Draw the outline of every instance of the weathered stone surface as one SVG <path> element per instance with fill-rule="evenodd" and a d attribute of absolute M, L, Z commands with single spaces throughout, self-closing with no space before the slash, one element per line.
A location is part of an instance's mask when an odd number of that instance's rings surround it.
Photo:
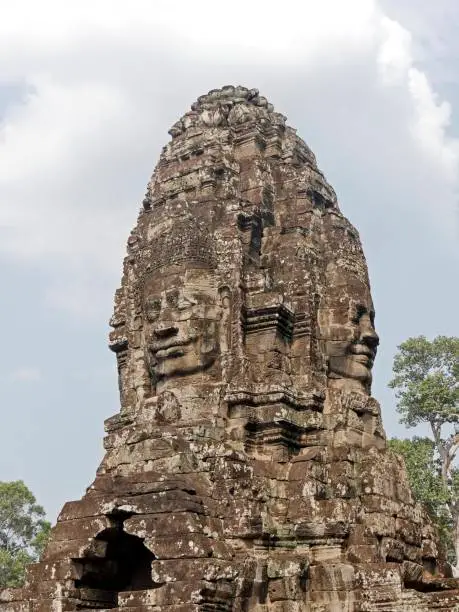
<path fill-rule="evenodd" d="M 357 231 L 340 212 L 335 194 L 319 170 L 312 152 L 257 90 L 229 86 L 202 96 L 170 130 L 172 140 L 166 145 L 150 181 L 137 224 L 129 237 L 121 287 L 116 293 L 110 344 L 118 363 L 121 411 L 106 421 L 105 456 L 84 498 L 65 504 L 41 562 L 30 567 L 24 589 L 0 591 L 0 612 L 102 610 L 129 612 L 253 611 L 290 612 L 459 610 L 458 583 L 440 576 L 435 531 L 421 508 L 413 502 L 403 462 L 387 449 L 379 405 L 371 395 L 371 372 L 378 344 L 367 267 Z"/>

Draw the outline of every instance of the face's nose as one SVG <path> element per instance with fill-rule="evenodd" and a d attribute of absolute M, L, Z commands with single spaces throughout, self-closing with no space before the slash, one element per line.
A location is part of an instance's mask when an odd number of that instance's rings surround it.
<path fill-rule="evenodd" d="M 156 327 L 153 331 L 153 333 L 156 338 L 161 339 L 168 338 L 177 335 L 179 330 L 177 326 L 173 324 L 163 324 Z"/>
<path fill-rule="evenodd" d="M 360 322 L 360 341 L 368 346 L 373 350 L 375 350 L 379 344 L 379 337 L 374 328 L 369 315 L 367 313 L 361 317 Z"/>

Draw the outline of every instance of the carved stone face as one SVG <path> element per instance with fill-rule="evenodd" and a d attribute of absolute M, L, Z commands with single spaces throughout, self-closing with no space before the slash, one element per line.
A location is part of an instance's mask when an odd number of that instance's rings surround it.
<path fill-rule="evenodd" d="M 379 338 L 374 327 L 374 309 L 368 288 L 362 283 L 355 281 L 345 285 L 341 285 L 327 301 L 327 306 L 321 310 L 320 319 L 321 335 L 324 342 L 324 348 L 328 363 L 328 376 L 332 379 L 340 379 L 344 382 L 349 381 L 349 388 L 355 388 L 359 386 L 368 392 L 370 388 L 372 376 L 371 372 L 376 355 Z"/>
<path fill-rule="evenodd" d="M 215 361 L 219 353 L 219 307 L 218 293 L 212 272 L 205 269 L 190 269 L 175 265 L 164 267 L 151 274 L 146 280 L 144 287 L 143 300 L 147 331 L 147 344 L 152 374 L 157 381 L 179 376 L 186 376 L 209 368 Z"/>

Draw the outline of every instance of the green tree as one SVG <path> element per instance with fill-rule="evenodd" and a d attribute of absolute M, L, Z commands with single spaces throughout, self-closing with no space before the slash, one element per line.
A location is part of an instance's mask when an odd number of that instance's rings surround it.
<path fill-rule="evenodd" d="M 35 497 L 22 481 L 14 481 L 12 482 L 0 482 L 0 587 L 18 587 L 23 583 L 26 566 L 38 559 L 46 543 L 50 529 L 50 523 L 45 520 L 45 511 L 36 501 Z"/>
<path fill-rule="evenodd" d="M 450 496 L 449 488 L 445 486 L 440 473 L 440 464 L 433 440 L 426 437 L 415 437 L 411 439 L 401 439 L 393 438 L 388 441 L 389 448 L 404 458 L 410 484 L 415 499 L 424 505 L 438 528 L 442 545 L 445 552 L 453 551 L 452 531 L 453 527 L 448 507 Z"/>
<path fill-rule="evenodd" d="M 393 371 L 394 376 L 389 385 L 396 390 L 397 409 L 401 417 L 401 422 L 411 427 L 427 423 L 432 433 L 431 448 L 428 452 L 428 443 L 414 440 L 411 444 L 399 449 L 405 457 L 409 474 L 411 461 L 413 468 L 410 477 L 415 495 L 429 507 L 432 515 L 442 529 L 447 530 L 449 525 L 452 532 L 452 541 L 456 559 L 455 572 L 459 574 L 459 473 L 454 461 L 459 447 L 459 337 L 438 336 L 430 342 L 424 335 L 407 340 L 398 347 L 398 352 L 394 358 Z M 419 481 L 423 476 L 427 479 L 423 484 Z M 402 444 L 408 441 L 397 441 L 395 445 Z M 438 481 L 434 478 L 435 470 L 438 476 Z M 418 469 L 418 475 L 413 474 Z"/>

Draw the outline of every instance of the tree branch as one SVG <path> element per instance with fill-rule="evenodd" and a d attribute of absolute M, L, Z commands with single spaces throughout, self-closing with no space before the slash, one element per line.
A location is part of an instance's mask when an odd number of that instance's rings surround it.
<path fill-rule="evenodd" d="M 459 448 L 459 431 L 451 436 L 445 444 L 445 448 L 447 452 L 447 457 L 445 463 L 447 475 L 451 474 L 450 473 L 451 465 L 455 458 L 457 452 Z"/>

